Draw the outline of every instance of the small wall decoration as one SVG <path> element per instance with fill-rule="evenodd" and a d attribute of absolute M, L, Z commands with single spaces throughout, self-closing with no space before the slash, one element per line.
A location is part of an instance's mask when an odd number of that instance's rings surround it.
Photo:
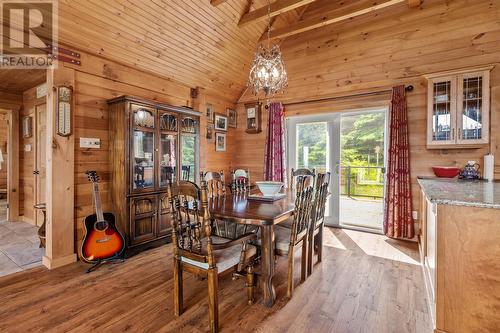
<path fill-rule="evenodd" d="M 214 106 L 211 104 L 207 104 L 206 107 L 206 113 L 207 121 L 211 123 L 215 122 L 214 121 Z"/>
<path fill-rule="evenodd" d="M 207 142 L 214 142 L 215 138 L 214 133 L 214 125 L 212 124 L 208 124 L 206 127 L 206 136 Z"/>
<path fill-rule="evenodd" d="M 215 133 L 216 149 L 217 152 L 222 152 L 226 151 L 226 134 L 224 133 Z"/>
<path fill-rule="evenodd" d="M 227 109 L 228 121 L 228 126 L 234 128 L 238 127 L 237 126 L 237 113 L 236 111 L 231 109 Z"/>
<path fill-rule="evenodd" d="M 57 123 L 56 127 L 57 129 L 57 134 L 61 136 L 68 136 L 71 134 L 72 124 L 72 87 L 60 86 L 57 89 L 57 107 L 56 105 L 57 117 L 56 115 Z"/>
<path fill-rule="evenodd" d="M 32 135 L 32 117 L 28 116 L 26 117 L 24 117 L 22 121 L 22 134 L 24 138 L 30 138 Z"/>
<path fill-rule="evenodd" d="M 226 131 L 227 131 L 228 125 L 228 119 L 226 116 L 218 114 L 215 114 L 215 130 Z"/>
<path fill-rule="evenodd" d="M 246 132 L 251 134 L 255 133 L 259 133 L 262 131 L 261 128 L 261 103 L 257 102 L 256 103 L 248 104 L 245 105 L 246 111 L 246 128 Z"/>

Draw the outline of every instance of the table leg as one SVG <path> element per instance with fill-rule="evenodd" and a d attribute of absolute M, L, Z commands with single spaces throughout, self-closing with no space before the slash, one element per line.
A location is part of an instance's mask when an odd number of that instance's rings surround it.
<path fill-rule="evenodd" d="M 273 225 L 263 225 L 261 228 L 261 232 L 262 248 L 261 252 L 262 264 L 262 280 L 263 298 L 263 302 L 266 307 L 272 307 L 276 298 L 275 290 L 272 281 L 274 273 L 274 230 Z"/>

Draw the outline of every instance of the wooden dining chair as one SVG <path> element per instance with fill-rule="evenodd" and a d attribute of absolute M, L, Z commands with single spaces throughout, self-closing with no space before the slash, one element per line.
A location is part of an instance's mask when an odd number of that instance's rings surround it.
<path fill-rule="evenodd" d="M 295 189 L 297 184 L 296 185 L 299 176 L 308 176 L 313 177 L 307 179 L 308 181 L 312 180 L 314 182 L 310 184 L 313 186 L 316 175 L 316 170 L 314 169 L 301 168 L 297 169 L 291 168 L 290 178 L 290 182 L 289 183 L 292 189 Z"/>
<path fill-rule="evenodd" d="M 254 283 L 253 260 L 256 253 L 256 248 L 248 243 L 256 238 L 255 234 L 245 236 L 233 241 L 212 235 L 212 230 L 208 205 L 208 192 L 206 180 L 201 179 L 201 189 L 194 183 L 187 181 L 180 181 L 176 183 L 169 183 L 167 190 L 172 209 L 172 225 L 173 229 L 172 238 L 174 246 L 174 314 L 179 317 L 183 311 L 183 270 L 207 279 L 208 287 L 210 332 L 218 332 L 218 275 L 229 270 L 242 270 L 246 267 L 246 282 L 248 303 L 252 304 L 254 300 Z"/>
<path fill-rule="evenodd" d="M 326 202 L 329 192 L 330 172 L 325 173 L 318 173 L 316 181 L 314 196 L 314 201 L 311 214 L 311 225 L 309 229 L 308 250 L 308 275 L 312 274 L 314 250 L 317 250 L 318 263 L 322 261 L 323 234 L 325 213 L 326 209 Z"/>
<path fill-rule="evenodd" d="M 250 174 L 249 170 L 241 169 L 235 169 L 231 171 L 232 179 L 231 187 L 231 191 L 234 193 L 246 193 L 250 191 Z"/>
<path fill-rule="evenodd" d="M 298 177 L 304 177 L 306 178 L 301 180 L 305 183 L 301 186 L 307 185 L 311 185 L 315 184 L 316 173 L 315 169 L 310 170 L 310 169 L 303 168 L 295 170 L 293 167 L 290 174 L 290 186 L 292 190 L 297 190 L 297 183 Z M 280 226 L 285 227 L 291 229 L 293 224 L 293 218 L 290 218 L 280 224 Z"/>
<path fill-rule="evenodd" d="M 248 234 L 257 232 L 259 228 L 251 225 L 238 223 L 235 221 L 212 219 L 212 234 L 216 236 L 235 240 Z M 200 174 L 200 179 L 203 179 L 207 182 L 208 194 L 210 201 L 209 205 L 219 205 L 219 200 L 224 200 L 224 196 L 226 195 L 226 190 L 223 171 L 217 172 L 202 172 Z M 242 192 L 238 192 L 240 195 Z"/>
<path fill-rule="evenodd" d="M 217 172 L 210 171 L 206 172 L 200 171 L 200 179 L 204 179 L 207 183 L 208 195 L 209 198 L 213 198 L 226 195 L 225 179 L 223 171 Z"/>
<path fill-rule="evenodd" d="M 313 187 L 309 185 L 307 180 L 308 176 L 297 176 L 297 190 L 292 225 L 291 229 L 277 225 L 275 227 L 275 237 L 276 255 L 288 255 L 288 280 L 287 295 L 290 299 L 293 295 L 294 285 L 293 281 L 294 261 L 294 252 L 300 246 L 302 250 L 301 255 L 301 283 L 307 278 L 307 268 L 308 232 L 311 220 L 310 216 L 312 208 L 313 194 Z"/>

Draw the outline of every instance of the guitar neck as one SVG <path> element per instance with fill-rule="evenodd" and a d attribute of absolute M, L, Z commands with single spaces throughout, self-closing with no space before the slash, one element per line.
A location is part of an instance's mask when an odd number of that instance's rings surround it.
<path fill-rule="evenodd" d="M 101 199 L 98 186 L 98 183 L 93 183 L 93 192 L 95 207 L 97 219 L 99 221 L 104 221 Z"/>

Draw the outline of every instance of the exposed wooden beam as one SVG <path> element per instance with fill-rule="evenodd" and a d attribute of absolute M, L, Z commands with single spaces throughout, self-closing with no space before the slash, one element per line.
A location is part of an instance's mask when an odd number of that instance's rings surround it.
<path fill-rule="evenodd" d="M 278 0 L 271 4 L 270 12 L 271 18 L 285 12 L 304 6 L 311 3 L 316 0 Z M 268 6 L 264 6 L 250 12 L 244 14 L 237 25 L 241 27 L 265 18 L 268 16 Z"/>
<path fill-rule="evenodd" d="M 421 5 L 422 1 L 423 0 L 408 0 L 408 6 L 411 8 L 415 8 Z"/>
<path fill-rule="evenodd" d="M 391 6 L 408 1 L 408 0 L 384 0 L 378 1 L 373 5 L 367 6 L 367 1 L 357 4 L 334 10 L 319 18 L 307 19 L 288 27 L 275 30 L 271 32 L 271 39 L 282 38 L 301 33 L 315 29 L 324 26 L 354 18 L 361 15 L 365 14 Z M 263 36 L 260 41 L 264 40 L 266 36 Z"/>
<path fill-rule="evenodd" d="M 211 5 L 216 6 L 217 6 L 227 1 L 228 0 L 210 0 Z"/>

